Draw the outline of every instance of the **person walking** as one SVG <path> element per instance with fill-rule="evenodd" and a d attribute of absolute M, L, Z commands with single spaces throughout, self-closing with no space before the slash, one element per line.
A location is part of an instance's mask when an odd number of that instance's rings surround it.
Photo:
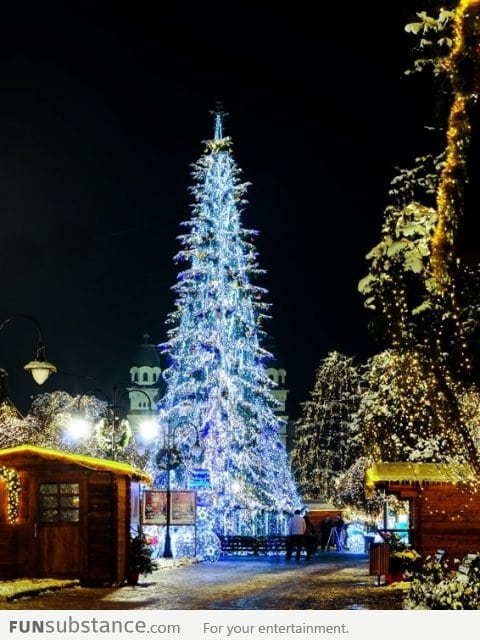
<path fill-rule="evenodd" d="M 301 515 L 300 509 L 296 509 L 288 524 L 288 532 L 286 550 L 286 560 L 288 561 L 291 559 L 294 549 L 296 553 L 296 561 L 299 562 L 302 548 L 304 542 L 304 536 L 306 529 L 306 524 L 304 519 Z"/>

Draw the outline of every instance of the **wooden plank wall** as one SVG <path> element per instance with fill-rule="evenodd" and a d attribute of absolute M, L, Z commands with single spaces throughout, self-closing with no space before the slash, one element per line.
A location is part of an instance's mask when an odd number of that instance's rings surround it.
<path fill-rule="evenodd" d="M 69 523 L 62 526 L 38 527 L 37 543 L 38 547 L 38 577 L 77 578 L 81 575 L 82 559 L 82 549 L 81 532 L 78 523 Z"/>
<path fill-rule="evenodd" d="M 446 549 L 450 563 L 456 558 L 461 559 L 466 553 L 475 553 L 480 551 L 480 491 L 476 491 L 469 487 L 461 485 L 457 486 L 450 483 L 424 483 L 420 486 L 414 483 L 408 484 L 389 483 L 387 491 L 404 498 L 409 497 L 411 501 L 411 512 L 410 519 L 413 530 L 412 546 L 424 557 L 434 554 L 439 549 Z"/>
<path fill-rule="evenodd" d="M 30 486 L 28 473 L 19 472 L 20 479 L 19 506 L 18 516 L 14 524 L 8 520 L 7 497 L 7 487 L 6 482 L 1 482 L 0 512 L 0 579 L 10 579 L 18 577 L 33 577 L 35 573 L 31 560 L 32 529 L 29 519 L 30 497 L 29 492 Z"/>
<path fill-rule="evenodd" d="M 30 566 L 29 557 L 29 552 L 31 548 L 31 527 L 27 525 L 6 525 L 2 523 L 0 526 L 0 579 L 4 580 L 22 577 L 35 577 L 35 573 Z"/>
<path fill-rule="evenodd" d="M 446 549 L 451 562 L 455 558 L 461 559 L 466 553 L 480 552 L 480 493 L 474 493 L 467 487 L 460 487 L 450 484 L 429 484 L 422 493 L 422 497 L 417 499 L 419 528 L 421 533 L 420 539 L 423 555 L 431 555 L 438 549 Z"/>
<path fill-rule="evenodd" d="M 110 472 L 92 471 L 88 479 L 87 502 L 87 575 L 84 581 L 89 584 L 114 584 L 117 578 L 116 571 L 117 542 L 115 531 L 115 513 L 116 509 L 115 490 L 115 478 Z"/>
<path fill-rule="evenodd" d="M 129 541 L 129 527 L 130 511 L 129 507 L 130 493 L 130 482 L 127 477 L 123 476 L 117 478 L 116 489 L 116 498 L 117 502 L 116 517 L 116 531 L 117 543 L 116 566 L 116 581 L 121 582 L 127 578 L 127 557 Z"/>

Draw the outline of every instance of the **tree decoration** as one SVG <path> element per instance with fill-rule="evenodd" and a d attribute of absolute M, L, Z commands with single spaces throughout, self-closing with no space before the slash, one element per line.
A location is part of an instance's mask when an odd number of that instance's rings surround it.
<path fill-rule="evenodd" d="M 478 2 L 470 0 L 461 0 L 455 12 L 453 46 L 445 62 L 444 66 L 452 85 L 454 96 L 448 123 L 446 159 L 441 176 L 437 197 L 438 223 L 433 237 L 431 263 L 434 280 L 439 294 L 448 293 L 451 277 L 451 268 L 454 258 L 454 244 L 455 236 L 463 209 L 464 184 L 468 181 L 467 153 L 469 148 L 472 125 L 471 120 L 477 106 L 480 83 L 480 68 L 477 62 L 478 54 L 478 36 L 480 32 L 480 7 Z"/>
<path fill-rule="evenodd" d="M 30 416 L 23 417 L 7 397 L 0 405 L 0 448 L 2 448 L 24 444 L 28 442 L 35 428 L 35 424 Z"/>
<path fill-rule="evenodd" d="M 267 376 L 266 365 L 272 356 L 260 346 L 265 333 L 262 327 L 269 308 L 262 300 L 266 290 L 252 282 L 265 272 L 259 268 L 253 241 L 258 232 L 242 228 L 240 217 L 248 184 L 239 180 L 240 171 L 233 160 L 230 138 L 223 136 L 223 112 L 216 111 L 214 138 L 206 143 L 204 154 L 193 167 L 194 176 L 192 218 L 182 224 L 186 232 L 179 237 L 182 247 L 174 261 L 185 265 L 173 288 L 176 295 L 175 307 L 168 320 L 168 339 L 161 347 L 169 360 L 164 374 L 168 389 L 159 404 L 160 422 L 164 424 L 166 439 L 174 442 L 182 457 L 182 464 L 170 473 L 172 487 L 185 488 L 188 484 L 195 468 L 202 468 L 209 477 L 208 485 L 199 489 L 200 511 L 206 510 L 209 530 L 219 533 L 268 533 L 267 528 L 280 526 L 284 519 L 283 511 L 291 509 L 299 502 L 285 451 L 279 435 L 280 426 L 274 412 L 275 402 L 271 392 L 273 384 Z M 196 459 L 191 453 L 196 434 L 192 425 L 198 430 L 202 454 Z M 151 458 L 152 473 L 157 475 L 157 483 L 164 486 L 165 473 L 158 474 L 154 451 Z M 157 450 L 167 445 L 161 436 Z"/>
<path fill-rule="evenodd" d="M 459 229 L 463 221 L 468 183 L 472 160 L 472 126 L 478 115 L 478 91 L 480 87 L 480 66 L 478 62 L 478 45 L 480 33 L 480 2 L 461 0 L 453 13 L 447 6 L 435 20 L 422 12 L 417 15 L 421 21 L 407 25 L 407 31 L 417 35 L 430 34 L 432 38 L 421 38 L 419 49 L 432 51 L 430 58 L 435 75 L 447 77 L 451 91 L 445 152 L 439 155 L 419 158 L 413 171 L 403 170 L 392 183 L 392 204 L 386 210 L 381 242 L 366 256 L 370 263 L 369 274 L 359 282 L 359 289 L 365 296 L 365 305 L 378 313 L 373 324 L 387 349 L 369 363 L 368 387 L 362 401 L 357 422 L 360 446 L 384 460 L 467 460 L 478 471 L 480 467 L 479 452 L 461 404 L 467 382 L 471 382 L 474 342 L 479 328 L 478 307 L 468 294 L 478 270 L 471 272 L 463 265 L 458 252 Z M 414 70 L 424 69 L 426 65 L 424 59 Z"/>
<path fill-rule="evenodd" d="M 114 415 L 110 408 L 106 408 L 104 415 L 96 424 L 94 428 L 95 440 L 102 453 L 102 457 L 106 457 L 114 459 L 119 459 L 133 439 L 132 429 L 128 420 Z"/>
<path fill-rule="evenodd" d="M 351 358 L 332 350 L 318 368 L 316 374 L 314 388 L 310 395 L 310 399 L 302 404 L 302 415 L 295 425 L 295 440 L 291 455 L 292 464 L 299 489 L 303 499 L 329 499 L 332 493 L 334 482 L 340 472 L 348 468 L 355 458 L 355 453 L 352 447 L 350 428 L 352 416 L 358 408 L 360 400 L 360 375 Z"/>
<path fill-rule="evenodd" d="M 435 368 L 425 357 L 424 352 L 412 350 L 405 351 L 388 350 L 372 357 L 365 368 L 365 385 L 358 411 L 353 418 L 352 430 L 356 434 L 355 439 L 361 455 L 370 457 L 377 461 L 392 462 L 398 461 L 435 462 L 465 461 L 470 458 L 463 432 L 458 431 L 449 396 L 445 392 Z M 450 388 L 455 386 L 450 379 Z"/>
<path fill-rule="evenodd" d="M 7 513 L 9 522 L 13 522 L 18 518 L 20 483 L 20 478 L 16 470 L 8 467 L 2 466 L 0 469 L 0 477 L 6 481 L 7 485 Z"/>
<path fill-rule="evenodd" d="M 372 459 L 361 455 L 352 465 L 337 476 L 334 481 L 330 496 L 331 501 L 337 508 L 341 508 L 344 514 L 344 517 L 350 520 L 362 520 L 374 526 L 382 514 L 385 502 L 385 498 L 377 491 L 366 493 L 365 484 L 365 475 L 366 471 L 371 465 Z"/>
<path fill-rule="evenodd" d="M 46 447 L 103 458 L 115 459 L 130 463 L 140 468 L 145 464 L 145 460 L 137 454 L 130 425 L 127 420 L 114 415 L 107 402 L 92 395 L 83 395 L 72 396 L 62 390 L 35 396 L 28 418 L 33 426 L 27 442 L 39 446 Z M 70 434 L 71 421 L 79 417 L 87 423 L 87 434 L 78 438 Z M 112 445 L 116 448 L 114 457 Z M 114 427 L 115 433 L 111 434 Z M 115 419 L 115 427 L 112 426 Z"/>

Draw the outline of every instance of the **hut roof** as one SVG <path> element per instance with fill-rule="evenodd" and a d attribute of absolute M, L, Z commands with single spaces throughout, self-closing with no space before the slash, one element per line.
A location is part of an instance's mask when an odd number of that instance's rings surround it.
<path fill-rule="evenodd" d="M 127 463 L 98 458 L 47 448 L 30 445 L 21 445 L 18 446 L 0 449 L 0 463 L 5 460 L 14 456 L 33 457 L 37 457 L 80 466 L 92 469 L 109 471 L 119 475 L 126 475 L 134 480 L 143 482 L 149 484 L 151 483 L 151 477 L 143 471 L 136 469 Z"/>
<path fill-rule="evenodd" d="M 449 483 L 453 484 L 462 483 L 467 483 L 477 479 L 470 465 L 457 463 L 423 463 L 401 462 L 394 462 L 390 463 L 374 463 L 371 467 L 366 470 L 366 484 L 369 489 L 373 489 L 377 484 L 400 483 Z"/>

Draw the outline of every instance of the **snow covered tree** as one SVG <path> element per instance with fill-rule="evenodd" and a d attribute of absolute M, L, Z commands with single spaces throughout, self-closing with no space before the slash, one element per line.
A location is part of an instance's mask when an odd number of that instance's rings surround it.
<path fill-rule="evenodd" d="M 420 351 L 408 350 L 402 351 L 388 350 L 372 357 L 367 364 L 364 376 L 366 380 L 358 412 L 354 415 L 353 426 L 361 455 L 379 461 L 412 461 L 435 462 L 464 461 L 469 458 L 465 440 L 458 431 L 453 415 L 452 404 L 439 383 L 439 377 Z M 454 381 L 448 380 L 449 387 L 455 389 Z"/>
<path fill-rule="evenodd" d="M 348 468 L 355 458 L 354 444 L 351 439 L 350 426 L 352 415 L 357 409 L 360 401 L 360 375 L 353 359 L 333 350 L 326 357 L 317 370 L 313 390 L 310 395 L 310 399 L 302 404 L 302 417 L 295 423 L 295 443 L 291 453 L 292 466 L 303 499 L 330 498 L 335 480 L 339 473 Z"/>
<path fill-rule="evenodd" d="M 414 67 L 415 71 L 431 65 L 436 76 L 443 76 L 448 129 L 445 149 L 436 156 L 419 158 L 414 169 L 402 171 L 392 185 L 393 206 L 387 207 L 381 242 L 366 256 L 370 262 L 370 272 L 359 284 L 359 290 L 366 296 L 365 305 L 377 312 L 376 324 L 380 329 L 388 349 L 373 362 L 370 373 L 370 391 L 361 410 L 368 420 L 360 420 L 364 446 L 370 441 L 380 459 L 407 459 L 440 460 L 465 458 L 479 470 L 480 458 L 460 403 L 465 384 L 472 380 L 472 355 L 479 326 L 478 306 L 468 297 L 472 279 L 462 260 L 465 244 L 465 211 L 469 209 L 479 194 L 467 186 L 479 151 L 478 140 L 472 134 L 473 123 L 479 114 L 477 94 L 480 86 L 480 67 L 476 61 L 480 30 L 480 8 L 477 2 L 461 0 L 454 11 L 441 9 L 438 18 L 432 19 L 423 12 L 416 14 L 420 20 L 407 26 L 407 31 L 422 36 L 419 47 L 423 52 L 431 47 L 431 55 L 423 56 Z"/>
<path fill-rule="evenodd" d="M 139 457 L 132 442 L 131 430 L 128 425 L 112 416 L 107 402 L 92 395 L 84 395 L 72 396 L 62 390 L 35 396 L 27 418 L 31 426 L 28 442 L 34 445 L 68 451 L 101 458 L 116 459 L 132 463 L 139 467 L 147 461 Z M 113 443 L 110 430 L 115 418 L 117 431 Z M 115 456 L 113 455 L 112 444 L 115 448 Z"/>
<path fill-rule="evenodd" d="M 32 426 L 30 421 L 22 416 L 8 398 L 0 403 L 0 448 L 4 448 L 28 443 L 30 438 Z"/>
<path fill-rule="evenodd" d="M 11 400 L 9 396 L 8 383 L 8 375 L 6 371 L 0 368 L 0 448 L 11 447 L 28 443 L 36 427 L 35 423 L 29 416 L 24 417 Z"/>
<path fill-rule="evenodd" d="M 179 238 L 183 247 L 174 260 L 187 264 L 173 288 L 176 295 L 175 309 L 169 316 L 168 340 L 162 345 L 163 353 L 168 355 L 168 365 L 164 374 L 167 386 L 165 394 L 159 404 L 160 419 L 164 432 L 152 457 L 152 471 L 157 477 L 157 486 L 166 487 L 165 472 L 159 472 L 157 458 L 165 446 L 173 443 L 180 454 L 171 477 L 172 487 L 186 488 L 194 467 L 208 471 L 209 485 L 198 492 L 200 505 L 197 515 L 203 529 L 220 534 L 242 534 L 267 533 L 283 525 L 284 513 L 298 505 L 298 495 L 292 479 L 285 448 L 279 437 L 279 425 L 273 409 L 275 404 L 265 366 L 271 355 L 260 346 L 265 334 L 261 326 L 269 305 L 262 301 L 265 290 L 252 281 L 264 272 L 259 268 L 253 242 L 256 232 L 243 228 L 240 217 L 248 184 L 240 182 L 238 169 L 232 156 L 231 139 L 223 136 L 223 114 L 218 110 L 215 114 L 214 139 L 207 141 L 204 153 L 193 167 L 193 213 L 191 219 L 183 224 L 187 231 Z M 199 459 L 190 455 L 197 430 L 202 450 Z"/>
<path fill-rule="evenodd" d="M 335 480 L 332 486 L 330 498 L 332 503 L 338 508 L 341 508 L 345 520 L 353 521 L 358 520 L 366 522 L 370 525 L 374 525 L 379 519 L 383 513 L 384 503 L 384 497 L 375 491 L 367 493 L 365 486 L 365 478 L 366 470 L 372 465 L 372 458 L 361 456 L 346 470 L 341 473 Z"/>

